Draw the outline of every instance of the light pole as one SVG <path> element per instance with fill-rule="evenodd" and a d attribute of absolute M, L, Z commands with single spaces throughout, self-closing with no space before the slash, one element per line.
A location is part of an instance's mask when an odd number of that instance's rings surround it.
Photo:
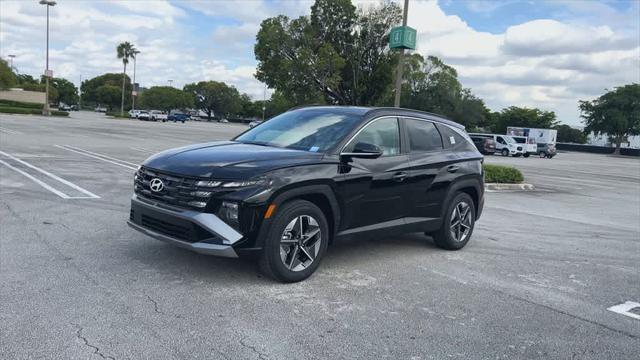
<path fill-rule="evenodd" d="M 8 56 L 10 60 L 10 68 L 13 72 L 14 67 L 13 69 L 13 59 L 17 56 L 13 54 L 9 54 Z"/>
<path fill-rule="evenodd" d="M 265 118 L 266 102 L 266 92 L 267 86 L 265 82 L 263 94 L 262 112 L 262 120 L 264 123 Z"/>
<path fill-rule="evenodd" d="M 394 107 L 400 107 L 400 101 L 402 82 L 404 62 L 404 57 L 405 49 L 401 47 L 396 77 L 396 86 L 395 92 Z M 403 27 L 406 27 L 407 25 L 408 10 L 409 0 L 404 0 L 403 17 Z"/>
<path fill-rule="evenodd" d="M 49 101 L 49 78 L 51 74 L 49 67 L 49 7 L 56 5 L 56 1 L 48 0 L 40 0 L 39 4 L 46 6 L 47 10 L 46 33 L 46 64 L 45 77 L 46 81 L 45 94 L 46 98 L 45 99 L 45 103 L 43 109 L 43 115 L 50 116 Z"/>
<path fill-rule="evenodd" d="M 135 110 L 135 100 L 137 96 L 136 79 L 136 65 L 137 55 L 141 52 L 137 50 L 134 50 L 133 55 L 134 64 L 133 77 L 133 81 L 132 88 L 133 86 L 132 97 L 132 110 Z"/>
<path fill-rule="evenodd" d="M 168 80 L 169 87 L 172 87 L 172 84 L 173 80 L 171 79 Z"/>
<path fill-rule="evenodd" d="M 82 83 L 82 75 L 80 75 L 80 84 L 78 93 L 79 93 L 78 110 L 78 111 L 82 110 L 82 89 L 81 91 Z"/>

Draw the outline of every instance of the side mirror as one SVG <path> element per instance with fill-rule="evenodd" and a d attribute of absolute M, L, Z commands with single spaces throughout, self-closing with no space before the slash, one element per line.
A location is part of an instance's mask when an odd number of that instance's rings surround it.
<path fill-rule="evenodd" d="M 358 142 L 354 147 L 351 152 L 344 152 L 340 154 L 341 158 L 359 158 L 374 159 L 382 156 L 383 152 L 381 148 L 376 145 L 362 142 Z"/>

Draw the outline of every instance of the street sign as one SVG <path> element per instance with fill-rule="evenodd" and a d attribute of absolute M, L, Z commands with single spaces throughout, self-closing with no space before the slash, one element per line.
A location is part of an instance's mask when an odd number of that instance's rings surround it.
<path fill-rule="evenodd" d="M 45 76 L 51 78 L 53 77 L 53 71 L 51 70 L 45 70 Z"/>
<path fill-rule="evenodd" d="M 390 48 L 405 49 L 415 49 L 416 45 L 416 30 L 408 26 L 400 26 L 392 29 L 389 36 L 389 44 Z"/>

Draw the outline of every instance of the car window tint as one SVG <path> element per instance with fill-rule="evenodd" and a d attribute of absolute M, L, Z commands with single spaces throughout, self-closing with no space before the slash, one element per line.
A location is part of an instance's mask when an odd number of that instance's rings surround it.
<path fill-rule="evenodd" d="M 439 150 L 443 148 L 441 136 L 434 124 L 430 122 L 426 121 L 406 119 L 406 123 L 408 132 L 409 144 L 411 152 L 419 152 Z"/>
<path fill-rule="evenodd" d="M 396 118 L 381 118 L 383 119 L 376 120 L 366 126 L 350 143 L 345 149 L 347 152 L 352 151 L 355 145 L 360 142 L 376 145 L 383 151 L 383 156 L 390 156 L 400 154 L 400 139 L 398 122 Z"/>

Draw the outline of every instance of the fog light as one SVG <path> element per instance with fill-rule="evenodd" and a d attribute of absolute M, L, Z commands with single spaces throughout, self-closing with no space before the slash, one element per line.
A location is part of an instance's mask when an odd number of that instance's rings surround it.
<path fill-rule="evenodd" d="M 222 202 L 221 211 L 221 216 L 226 219 L 237 223 L 238 221 L 238 204 L 233 202 L 228 202 L 224 201 L 226 202 Z"/>
<path fill-rule="evenodd" d="M 207 203 L 206 202 L 198 201 L 191 201 L 187 203 L 190 204 L 188 205 L 195 207 L 202 208 L 206 207 Z"/>

